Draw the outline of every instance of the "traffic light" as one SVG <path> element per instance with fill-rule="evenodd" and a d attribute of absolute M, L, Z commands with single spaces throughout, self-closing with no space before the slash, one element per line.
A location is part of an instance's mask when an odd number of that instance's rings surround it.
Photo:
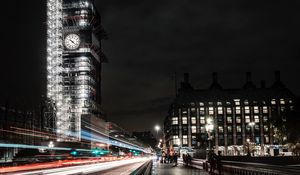
<path fill-rule="evenodd" d="M 93 149 L 92 150 L 92 154 L 96 156 L 100 154 L 100 150 L 97 148 Z"/>
<path fill-rule="evenodd" d="M 74 157 L 78 155 L 78 152 L 75 150 L 71 150 L 70 155 L 72 155 Z"/>
<path fill-rule="evenodd" d="M 108 152 L 110 151 L 97 148 L 95 148 L 91 150 L 91 153 L 95 156 L 104 155 L 110 153 Z"/>

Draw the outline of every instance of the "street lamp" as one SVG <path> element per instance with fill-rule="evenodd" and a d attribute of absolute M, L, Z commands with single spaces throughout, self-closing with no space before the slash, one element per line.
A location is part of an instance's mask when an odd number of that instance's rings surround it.
<path fill-rule="evenodd" d="M 53 155 L 53 151 L 54 145 L 53 141 L 50 141 L 48 145 L 49 151 L 51 154 L 52 155 Z"/>
<path fill-rule="evenodd" d="M 250 156 L 250 139 L 248 138 L 246 139 L 247 143 L 247 148 L 248 146 L 247 152 L 247 156 Z"/>
<path fill-rule="evenodd" d="M 255 122 L 251 122 L 248 124 L 251 128 L 251 134 L 250 132 L 251 136 L 251 138 L 254 142 L 254 133 L 253 135 L 254 130 Z"/>
<path fill-rule="evenodd" d="M 155 125 L 154 129 L 156 130 L 156 135 L 158 140 L 158 133 L 160 129 L 160 126 L 159 125 Z"/>
<path fill-rule="evenodd" d="M 48 146 L 50 149 L 54 147 L 54 145 L 53 141 L 50 141 L 48 145 Z"/>
<path fill-rule="evenodd" d="M 255 125 L 255 122 L 250 122 L 248 125 L 252 127 Z"/>
<path fill-rule="evenodd" d="M 210 152 L 211 148 L 211 143 L 212 139 L 211 132 L 213 131 L 214 127 L 212 118 L 207 118 L 207 122 L 206 120 L 207 124 L 205 126 L 208 136 L 209 150 Z"/>

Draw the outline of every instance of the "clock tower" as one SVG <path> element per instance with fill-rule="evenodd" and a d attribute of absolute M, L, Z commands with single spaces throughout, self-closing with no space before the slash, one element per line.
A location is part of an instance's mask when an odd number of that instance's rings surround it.
<path fill-rule="evenodd" d="M 48 97 L 52 100 L 56 107 L 56 132 L 58 137 L 58 141 L 81 141 L 84 132 L 89 132 L 85 126 L 91 126 L 91 118 L 99 118 L 103 117 L 103 113 L 101 109 L 101 69 L 102 63 L 107 62 L 106 58 L 101 49 L 101 42 L 106 36 L 101 24 L 100 16 L 95 7 L 93 0 L 48 0 L 48 56 L 47 61 L 48 65 L 48 82 L 47 89 Z"/>

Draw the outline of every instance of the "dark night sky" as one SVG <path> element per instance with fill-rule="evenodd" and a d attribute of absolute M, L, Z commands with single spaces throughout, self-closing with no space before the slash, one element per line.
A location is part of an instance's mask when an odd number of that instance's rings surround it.
<path fill-rule="evenodd" d="M 109 63 L 104 65 L 103 76 L 103 104 L 108 114 L 108 118 L 118 123 L 125 128 L 131 130 L 151 130 L 156 123 L 162 124 L 169 104 L 174 95 L 174 86 L 171 77 L 175 71 L 180 75 L 185 72 L 190 72 L 193 85 L 198 88 L 207 88 L 211 82 L 211 75 L 213 71 L 219 72 L 220 82 L 225 88 L 242 86 L 245 80 L 245 72 L 249 71 L 253 72 L 253 79 L 258 84 L 263 78 L 270 86 L 274 79 L 273 72 L 281 69 L 283 82 L 296 94 L 300 95 L 300 84 L 298 76 L 300 72 L 300 55 L 299 51 L 300 33 L 300 4 L 299 0 L 281 1 L 274 0 L 266 1 L 236 1 L 164 0 L 95 0 L 100 11 L 103 25 L 109 36 L 109 40 L 103 41 L 103 49 L 109 59 Z M 22 106 L 30 107 L 38 102 L 45 89 L 45 67 L 46 27 L 45 22 L 46 0 L 32 0 L 28 1 L 3 1 L 1 13 L 1 50 L 2 54 L 0 68 L 1 77 L 0 98 L 2 105 L 8 99 L 14 104 L 18 103 Z"/>

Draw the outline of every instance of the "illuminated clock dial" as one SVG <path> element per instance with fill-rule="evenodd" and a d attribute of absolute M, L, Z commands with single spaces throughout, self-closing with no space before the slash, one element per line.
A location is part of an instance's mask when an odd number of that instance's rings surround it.
<path fill-rule="evenodd" d="M 65 38 L 64 43 L 66 48 L 72 50 L 77 49 L 79 47 L 80 43 L 80 38 L 78 34 L 68 34 Z"/>

